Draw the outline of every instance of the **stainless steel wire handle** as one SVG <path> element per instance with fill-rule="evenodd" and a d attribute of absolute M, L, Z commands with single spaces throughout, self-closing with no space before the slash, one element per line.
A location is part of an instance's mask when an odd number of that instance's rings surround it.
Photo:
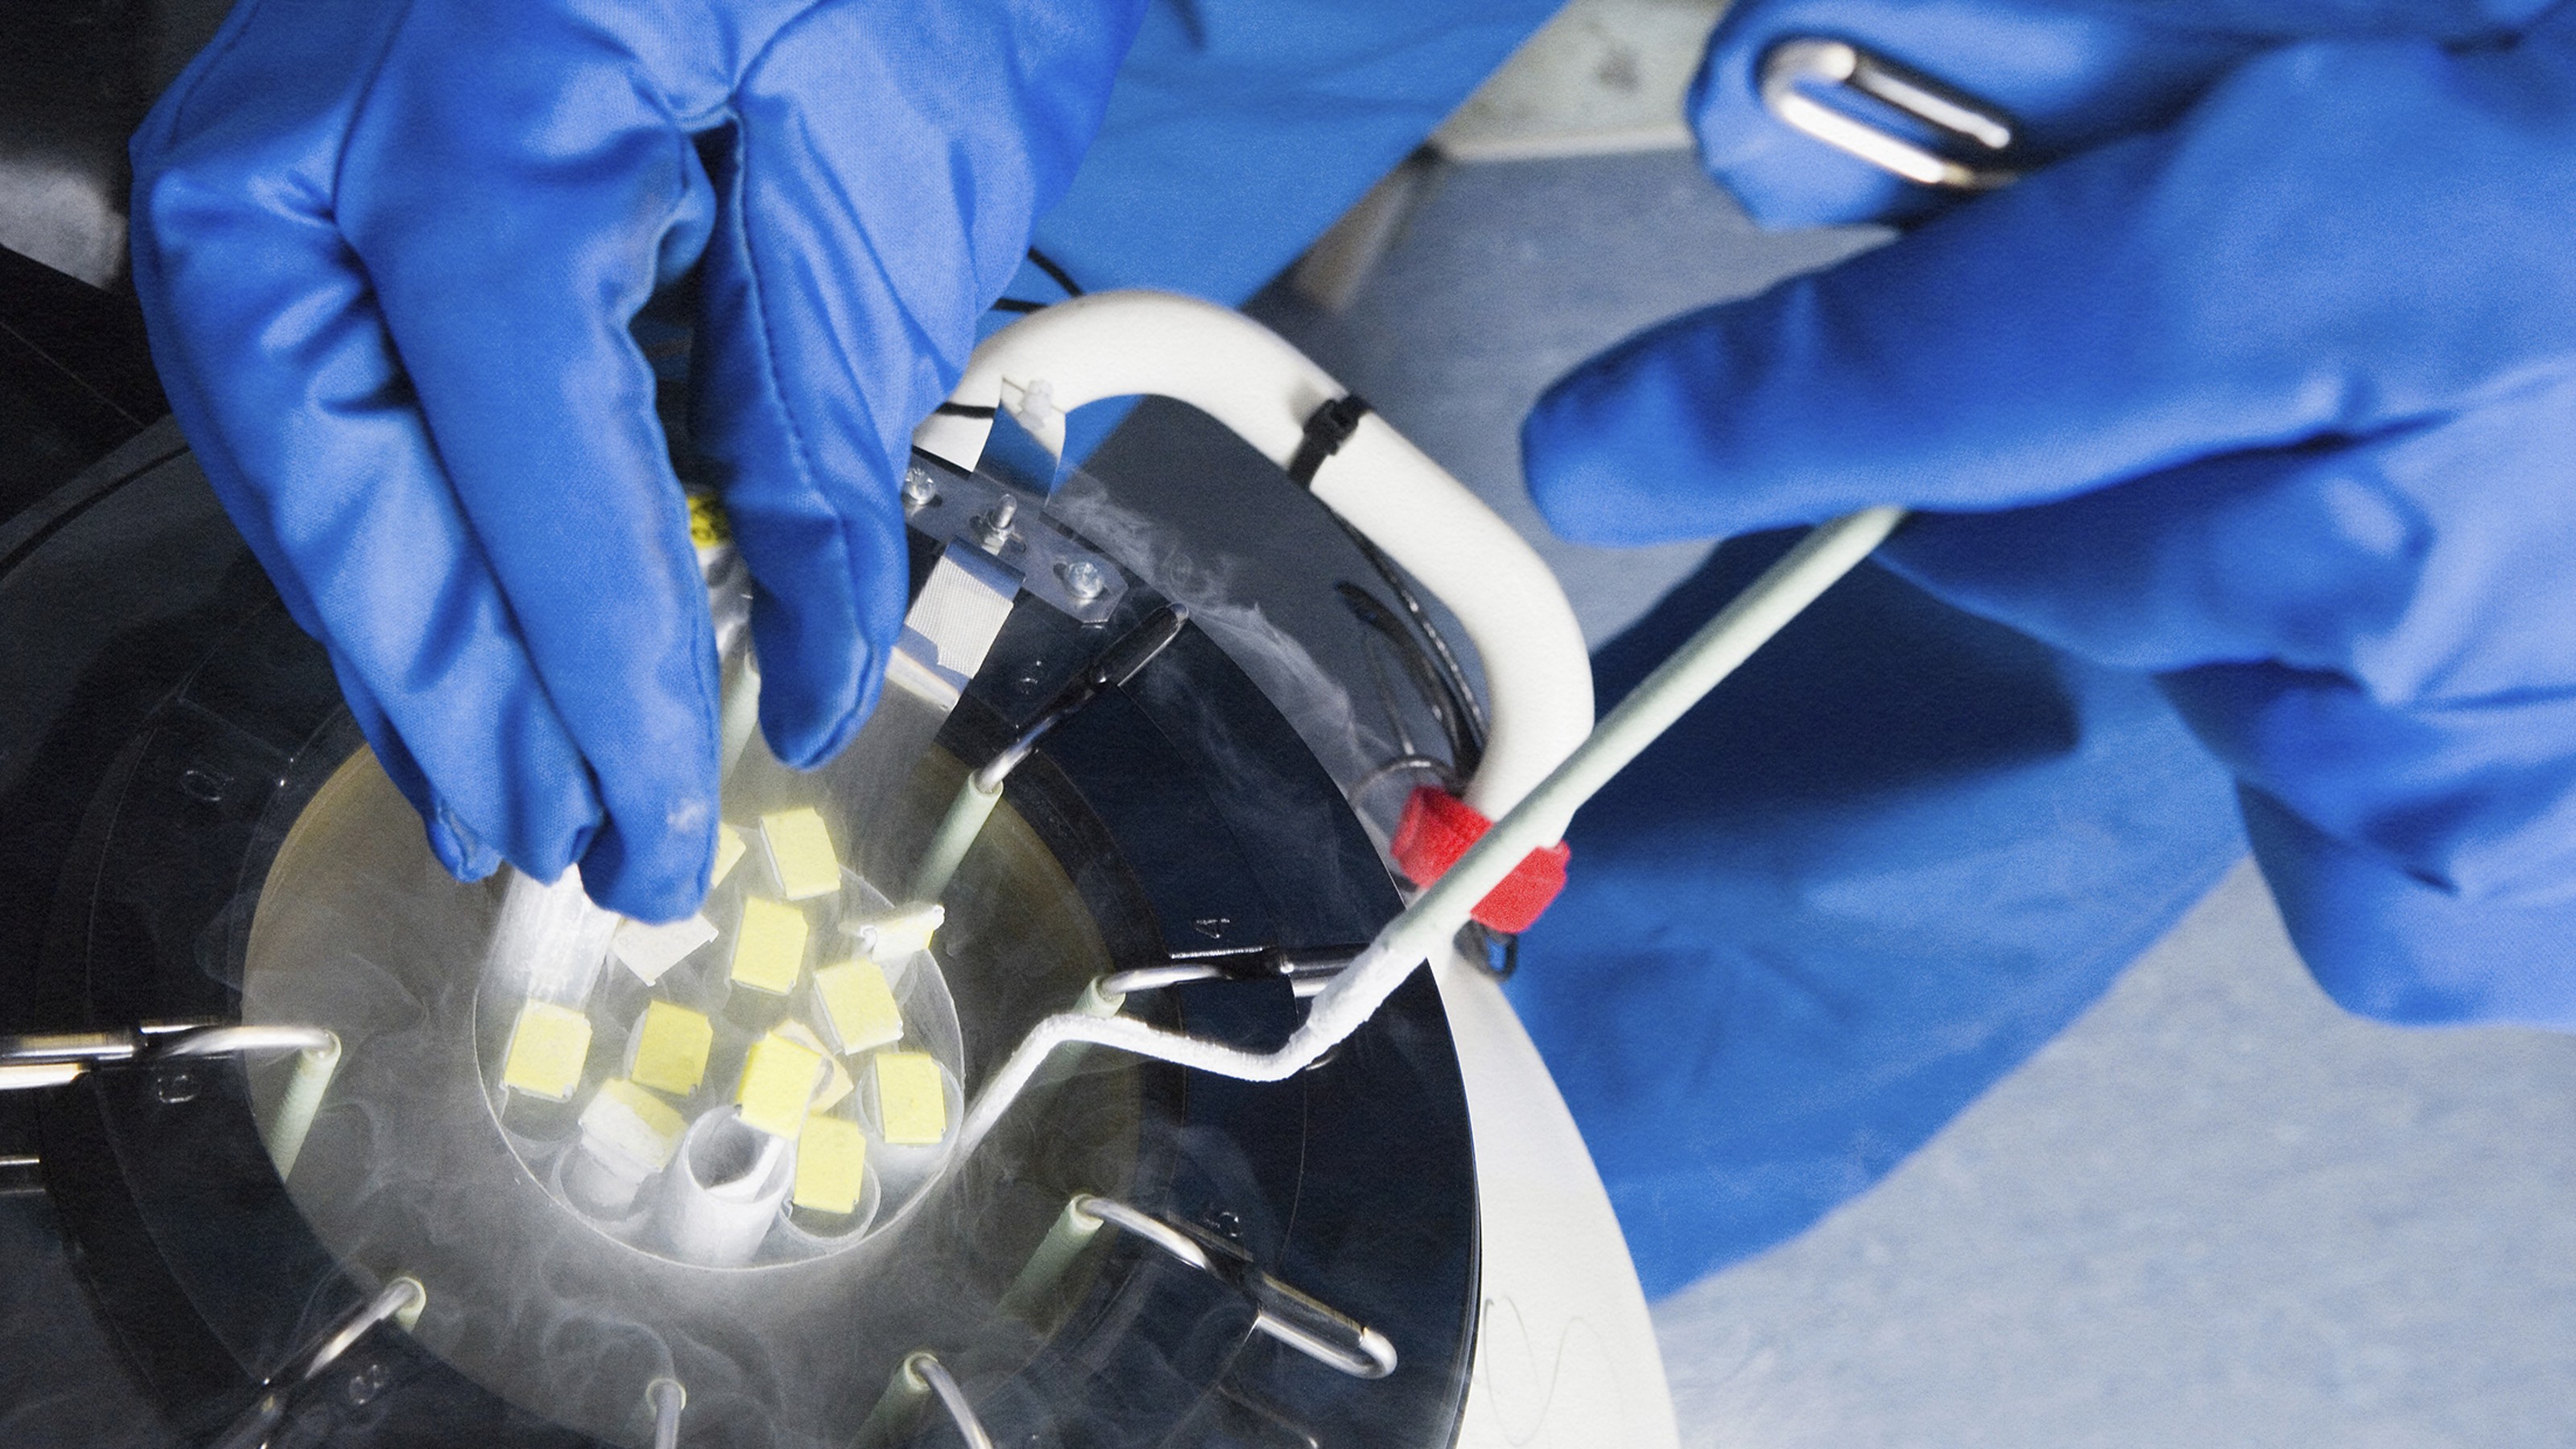
<path fill-rule="evenodd" d="M 2018 169 L 1957 160 L 1874 125 L 1809 93 L 1809 89 L 1851 91 L 1885 106 L 1964 146 L 1997 157 L 2009 150 L 2016 136 L 2011 119 L 1987 104 L 1850 43 L 1825 37 L 1801 36 L 1781 40 L 1763 56 L 1757 85 L 1764 106 L 1775 118 L 1799 132 L 1917 184 L 1969 191 L 1995 190 L 2019 178 Z"/>
<path fill-rule="evenodd" d="M 418 1280 L 407 1275 L 395 1277 L 367 1303 L 319 1345 L 303 1367 L 299 1377 L 305 1381 L 316 1377 L 336 1361 L 363 1336 L 379 1324 L 419 1310 L 426 1302 L 426 1290 Z"/>
<path fill-rule="evenodd" d="M 904 1360 L 903 1372 L 923 1385 L 938 1399 L 969 1449 L 994 1449 L 994 1442 L 979 1420 L 960 1385 L 935 1355 L 927 1351 L 915 1351 Z"/>
<path fill-rule="evenodd" d="M 1087 1193 L 1073 1197 L 1072 1210 L 1112 1224 L 1147 1241 L 1168 1255 L 1240 1290 L 1257 1309 L 1253 1329 L 1343 1373 L 1361 1379 L 1382 1379 L 1397 1368 L 1397 1351 L 1384 1335 L 1245 1262 L 1220 1258 L 1194 1237 L 1162 1219 L 1119 1200 Z"/>
<path fill-rule="evenodd" d="M 283 1422 L 291 1398 L 298 1388 L 317 1379 L 373 1328 L 391 1319 L 408 1324 L 426 1302 L 426 1290 L 418 1280 L 407 1275 L 393 1278 L 371 1299 L 343 1320 L 293 1371 L 269 1378 L 249 1407 L 210 1444 L 210 1449 L 265 1449 Z"/>
<path fill-rule="evenodd" d="M 935 1397 L 968 1449 L 994 1449 L 994 1443 L 961 1386 L 934 1352 L 918 1349 L 899 1361 L 884 1391 L 852 1442 L 857 1449 L 891 1449 L 895 1445 L 912 1442 L 918 1432 L 924 1399 Z"/>
<path fill-rule="evenodd" d="M 653 1449 L 678 1449 L 680 1418 L 686 1406 L 687 1396 L 685 1385 L 667 1375 L 653 1379 L 645 1389 L 645 1401 L 653 1419 Z"/>
<path fill-rule="evenodd" d="M 339 1051 L 338 1037 L 326 1029 L 301 1025 L 149 1024 L 130 1030 L 0 1037 L 0 1091 L 41 1089 L 70 1082 L 95 1067 L 147 1060 L 271 1053 Z"/>
<path fill-rule="evenodd" d="M 289 1177 L 340 1062 L 343 1044 L 335 1033 L 317 1026 L 202 1023 L 150 1023 L 130 1030 L 0 1037 L 0 1093 L 63 1086 L 102 1066 L 228 1056 L 295 1053 L 298 1061 L 263 1136 L 281 1180 Z"/>

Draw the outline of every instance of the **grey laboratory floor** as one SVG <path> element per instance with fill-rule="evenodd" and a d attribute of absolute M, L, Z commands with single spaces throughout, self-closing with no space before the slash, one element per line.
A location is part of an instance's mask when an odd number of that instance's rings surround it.
<path fill-rule="evenodd" d="M 1799 1240 L 1685 1290 L 1657 1310 L 1686 1444 L 1697 1446 L 2087 1446 L 2102 1445 L 2536 1446 L 2576 1441 L 2576 1040 L 2511 1030 L 2405 1032 L 2340 1015 L 2306 979 L 2250 866 L 2232 876 L 2084 1018 L 1881 1184 Z M 1763 236 L 1677 154 L 1442 168 L 1346 309 L 1329 313 L 1282 285 L 1254 308 L 1372 400 L 1403 430 L 1541 540 L 1597 643 L 1634 616 L 1700 556 L 1690 547 L 1617 555 L 1547 541 L 1519 490 L 1515 422 L 1547 377 L 1629 329 L 1692 305 L 1743 294 L 1872 242 L 1866 233 Z M 1103 452 L 1105 471 L 1142 446 L 1131 436 Z"/>
<path fill-rule="evenodd" d="M 2306 978 L 2250 865 L 2239 869 L 2079 1022 L 1981 1100 L 1885 1182 L 1793 1243 L 1687 1290 L 1659 1307 L 1658 1322 L 1687 1444 L 1765 1449 L 1896 1446 L 2534 1446 L 2576 1443 L 2576 1212 L 2576 1039 L 2501 1029 L 2410 1032 L 2344 1016 Z"/>

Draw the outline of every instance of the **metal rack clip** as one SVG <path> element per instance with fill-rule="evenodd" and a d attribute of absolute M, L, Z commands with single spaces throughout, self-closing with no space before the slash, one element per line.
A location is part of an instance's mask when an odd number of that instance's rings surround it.
<path fill-rule="evenodd" d="M 1974 191 L 1997 189 L 2019 178 L 2018 170 L 1955 160 L 1817 99 L 1806 88 L 1850 91 L 1875 102 L 1945 138 L 1995 157 L 2007 151 L 2016 137 L 2011 121 L 1993 107 L 1889 60 L 1841 40 L 1803 35 L 1782 40 L 1768 51 L 1761 62 L 1758 86 L 1764 107 L 1783 124 L 1916 184 Z"/>
<path fill-rule="evenodd" d="M 1399 1362 L 1395 1348 L 1385 1336 L 1253 1266 L 1248 1260 L 1214 1252 L 1196 1237 L 1173 1224 L 1117 1199 L 1085 1193 L 1072 1198 L 1071 1209 L 1135 1234 L 1176 1259 L 1220 1279 L 1244 1294 L 1256 1308 L 1254 1329 L 1342 1373 L 1362 1379 L 1380 1379 L 1393 1372 Z"/>

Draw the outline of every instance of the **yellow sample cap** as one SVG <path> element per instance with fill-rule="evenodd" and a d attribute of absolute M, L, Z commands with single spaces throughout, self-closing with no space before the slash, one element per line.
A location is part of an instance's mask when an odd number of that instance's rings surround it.
<path fill-rule="evenodd" d="M 785 995 L 794 988 L 801 972 L 809 929 L 804 912 L 793 906 L 755 897 L 746 900 L 732 959 L 730 978 L 738 984 L 775 995 Z"/>
<path fill-rule="evenodd" d="M 760 831 L 783 897 L 794 902 L 837 892 L 841 884 L 840 867 L 826 824 L 815 808 L 802 807 L 761 816 Z"/>
<path fill-rule="evenodd" d="M 629 1046 L 627 1070 L 633 1082 L 683 1098 L 696 1090 L 703 1079 L 713 1038 L 712 1024 L 707 1016 L 692 1009 L 657 1000 L 649 1003 L 638 1023 Z"/>
<path fill-rule="evenodd" d="M 814 993 L 820 1025 L 832 1045 L 843 1054 L 854 1054 L 893 1044 L 902 1038 L 904 1027 L 900 1009 L 880 967 L 872 961 L 856 960 L 818 969 L 814 976 Z"/>
<path fill-rule="evenodd" d="M 935 1059 L 923 1052 L 879 1052 L 873 1056 L 880 1126 L 885 1141 L 897 1145 L 926 1145 L 938 1143 L 947 1135 L 947 1112 L 943 1082 Z"/>
<path fill-rule="evenodd" d="M 503 1073 L 503 1084 L 510 1089 L 557 1101 L 568 1100 L 581 1079 L 593 1028 L 585 1014 L 567 1007 L 531 999 L 523 1005 L 509 1045 Z"/>
<path fill-rule="evenodd" d="M 741 831 L 731 825 L 720 823 L 717 849 L 711 876 L 711 885 L 722 883 L 747 851 L 748 846 Z"/>
<path fill-rule="evenodd" d="M 619 1157 L 640 1171 L 658 1171 L 669 1163 L 686 1125 L 679 1113 L 631 1080 L 612 1079 L 604 1083 L 578 1119 L 587 1145 L 595 1155 Z"/>
<path fill-rule="evenodd" d="M 813 1029 L 791 1018 L 772 1028 L 776 1034 L 808 1048 L 824 1058 L 827 1069 L 826 1080 L 807 1109 L 812 1114 L 824 1113 L 850 1095 L 855 1087 L 854 1080 L 846 1068 L 828 1049 Z"/>
<path fill-rule="evenodd" d="M 844 1215 L 854 1212 L 863 1189 L 867 1142 L 859 1125 L 844 1118 L 816 1115 L 808 1118 L 799 1141 L 792 1200 L 797 1206 L 824 1213 Z"/>
<path fill-rule="evenodd" d="M 803 1125 L 823 1074 L 825 1058 L 819 1053 L 773 1033 L 759 1038 L 748 1050 L 735 1099 L 743 1122 L 761 1132 L 793 1140 Z"/>
<path fill-rule="evenodd" d="M 697 548 L 707 548 L 729 542 L 731 538 L 729 522 L 719 502 L 710 495 L 692 493 L 686 499 L 692 543 Z"/>

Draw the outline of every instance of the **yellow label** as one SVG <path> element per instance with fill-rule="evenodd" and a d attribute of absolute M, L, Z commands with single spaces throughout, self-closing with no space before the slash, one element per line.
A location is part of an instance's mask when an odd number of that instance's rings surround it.
<path fill-rule="evenodd" d="M 625 1079 L 607 1080 L 578 1120 L 596 1149 L 627 1158 L 634 1167 L 656 1172 L 667 1165 L 683 1132 L 685 1123 L 679 1114 L 648 1091 Z"/>
<path fill-rule="evenodd" d="M 772 1033 L 759 1039 L 749 1049 L 735 1099 L 744 1124 L 774 1136 L 795 1139 L 805 1122 L 812 1101 L 823 1076 L 824 1058 L 818 1053 Z"/>
<path fill-rule="evenodd" d="M 551 1003 L 531 999 L 524 1004 L 511 1038 L 503 1073 L 504 1084 L 509 1088 L 557 1101 L 568 1100 L 581 1078 L 592 1033 L 591 1023 L 583 1013 Z"/>
<path fill-rule="evenodd" d="M 843 1118 L 818 1115 L 808 1118 L 799 1141 L 793 1197 L 795 1205 L 823 1213 L 845 1215 L 854 1211 L 863 1192 L 867 1142 L 858 1124 Z"/>
<path fill-rule="evenodd" d="M 741 832 L 732 825 L 720 823 L 718 845 L 711 878 L 712 883 L 722 884 L 749 848 Z"/>
<path fill-rule="evenodd" d="M 794 906 L 755 897 L 746 900 L 730 968 L 731 979 L 737 984 L 775 995 L 786 995 L 794 988 L 802 969 L 809 928 L 804 912 Z"/>
<path fill-rule="evenodd" d="M 855 1090 L 855 1082 L 842 1062 L 833 1056 L 815 1031 L 800 1021 L 790 1018 L 772 1029 L 776 1034 L 805 1047 L 823 1057 L 827 1068 L 826 1079 L 809 1105 L 809 1113 L 818 1114 L 828 1111 L 850 1095 Z"/>
<path fill-rule="evenodd" d="M 729 542 L 731 538 L 729 523 L 720 503 L 710 494 L 692 494 L 686 497 L 692 543 L 699 548 L 712 547 Z"/>
<path fill-rule="evenodd" d="M 762 815 L 759 828 L 782 895 L 789 901 L 801 901 L 832 893 L 841 887 L 840 866 L 826 825 L 818 811 L 808 806 Z"/>
<path fill-rule="evenodd" d="M 814 992 L 824 1028 L 836 1049 L 848 1055 L 894 1044 L 902 1038 L 904 1025 L 898 1004 L 880 968 L 871 960 L 856 960 L 818 969 L 814 978 Z"/>
<path fill-rule="evenodd" d="M 929 1054 L 917 1052 L 879 1052 L 873 1057 L 880 1124 L 884 1139 L 891 1145 L 930 1145 L 943 1140 L 948 1129 L 945 1093 L 937 1063 Z"/>
<path fill-rule="evenodd" d="M 703 1079 L 713 1038 L 712 1024 L 706 1015 L 688 1008 L 657 1000 L 649 1003 L 637 1027 L 630 1053 L 629 1075 L 636 1083 L 683 1098 L 696 1090 Z"/>

